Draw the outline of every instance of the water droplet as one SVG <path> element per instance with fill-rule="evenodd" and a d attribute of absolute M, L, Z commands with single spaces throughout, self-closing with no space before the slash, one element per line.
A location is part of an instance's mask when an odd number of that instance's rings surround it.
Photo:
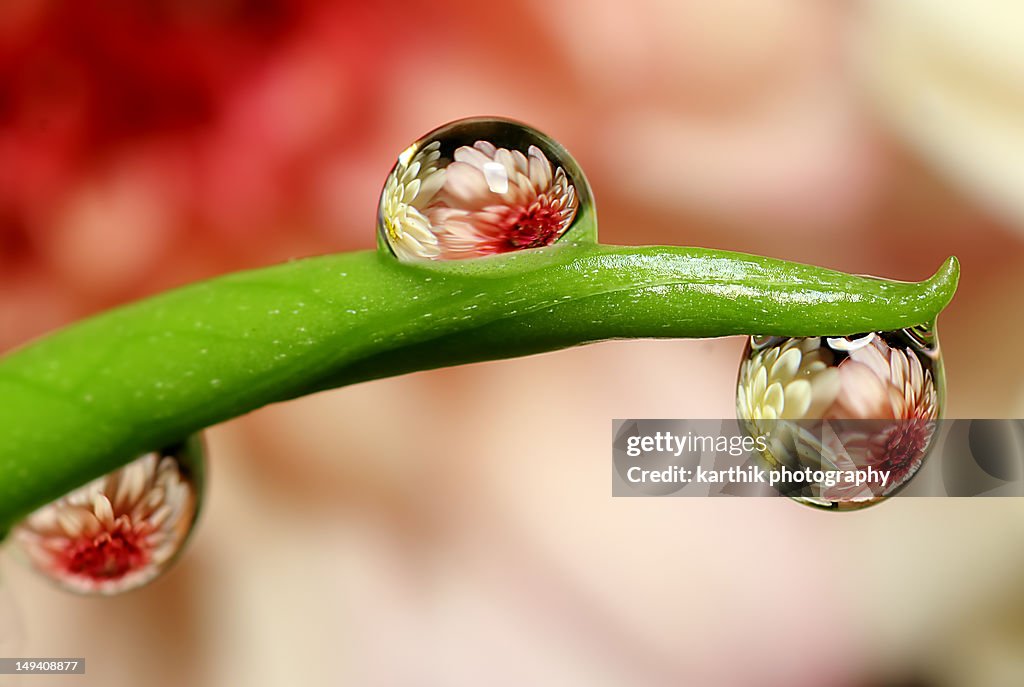
<path fill-rule="evenodd" d="M 146 585 L 169 568 L 181 551 L 195 523 L 201 500 L 205 476 L 205 456 L 201 438 L 197 435 L 177 445 L 143 455 L 129 464 L 74 491 L 36 511 L 12 530 L 12 538 L 34 569 L 61 587 L 82 594 L 114 595 Z"/>
<path fill-rule="evenodd" d="M 463 259 L 546 246 L 558 240 L 593 207 L 589 186 L 578 165 L 561 145 L 540 132 L 519 123 L 503 119 L 474 118 L 455 121 L 427 134 L 400 154 L 385 183 L 378 208 L 378 230 L 385 245 L 401 260 L 433 259 L 444 260 Z"/>
<path fill-rule="evenodd" d="M 922 327 L 844 337 L 782 338 L 778 337 L 750 337 L 740 368 L 737 389 L 737 415 L 751 436 L 767 438 L 768 449 L 763 456 L 770 468 L 804 475 L 784 485 L 784 493 L 805 504 L 834 509 L 855 509 L 876 503 L 902 489 L 920 468 L 930 449 L 936 422 L 942 415 L 945 392 L 945 376 L 938 340 L 933 328 Z M 823 479 L 807 479 L 816 473 Z"/>

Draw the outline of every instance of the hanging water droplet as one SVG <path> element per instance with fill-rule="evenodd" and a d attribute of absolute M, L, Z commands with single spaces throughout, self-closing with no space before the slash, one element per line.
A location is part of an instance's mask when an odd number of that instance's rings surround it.
<path fill-rule="evenodd" d="M 378 211 L 378 231 L 382 242 L 400 259 L 462 259 L 551 245 L 586 218 L 588 232 L 594 227 L 590 188 L 578 165 L 561 145 L 538 131 L 517 122 L 493 118 L 471 118 L 452 122 L 427 134 L 402 152 L 384 184 Z"/>
<path fill-rule="evenodd" d="M 197 435 L 179 444 L 157 452 L 149 453 L 37 510 L 12 530 L 12 537 L 33 568 L 63 588 L 83 594 L 114 595 L 146 585 L 169 568 L 183 548 L 197 518 L 205 479 L 205 456 L 201 438 Z"/>
<path fill-rule="evenodd" d="M 799 501 L 824 508 L 855 509 L 878 502 L 903 488 L 922 465 L 930 447 L 937 420 L 942 416 L 945 391 L 943 362 L 934 329 L 922 326 L 889 332 L 874 332 L 855 336 L 798 338 L 750 337 L 740 369 L 737 390 L 737 415 L 751 435 L 766 437 L 769 449 L 763 454 L 769 468 L 820 476 L 822 480 L 796 479 L 784 485 L 784 492 Z"/>

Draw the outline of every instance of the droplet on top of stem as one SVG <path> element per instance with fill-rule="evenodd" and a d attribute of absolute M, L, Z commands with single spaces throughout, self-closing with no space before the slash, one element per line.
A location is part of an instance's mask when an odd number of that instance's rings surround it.
<path fill-rule="evenodd" d="M 920 468 L 930 449 L 937 420 L 942 416 L 945 392 L 943 363 L 934 330 L 922 326 L 890 332 L 873 332 L 856 336 L 795 338 L 750 337 L 740 367 L 737 391 L 737 415 L 751 435 L 767 437 L 769 449 L 764 456 L 771 468 L 823 471 L 829 478 L 821 482 L 800 482 L 787 485 L 784 492 L 807 504 L 834 509 L 853 509 L 876 503 L 903 488 Z M 858 484 L 851 473 L 859 470 L 868 481 Z"/>
<path fill-rule="evenodd" d="M 34 569 L 63 588 L 83 594 L 114 595 L 146 585 L 168 569 L 182 549 L 196 521 L 204 484 L 205 458 L 201 440 L 197 435 L 178 445 L 147 454 L 39 509 L 14 528 L 12 536 Z"/>
<path fill-rule="evenodd" d="M 455 121 L 427 134 L 400 154 L 384 185 L 378 211 L 378 231 L 383 241 L 400 260 L 455 260 L 548 246 L 563 237 L 571 227 L 592 210 L 591 192 L 580 168 L 563 147 L 545 135 L 523 124 L 496 118 L 473 118 Z"/>

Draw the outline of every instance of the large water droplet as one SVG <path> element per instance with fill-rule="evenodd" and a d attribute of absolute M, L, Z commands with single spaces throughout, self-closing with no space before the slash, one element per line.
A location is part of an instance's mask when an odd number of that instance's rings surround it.
<path fill-rule="evenodd" d="M 855 336 L 798 338 L 750 337 L 740 369 L 737 392 L 737 415 L 751 435 L 766 437 L 770 449 L 763 454 L 769 468 L 801 474 L 783 486 L 784 493 L 805 504 L 834 509 L 852 509 L 868 506 L 900 491 L 920 468 L 930 449 L 937 420 L 942 416 L 946 379 L 935 331 L 924 326 L 888 332 L 874 332 Z"/>
<path fill-rule="evenodd" d="M 76 490 L 34 512 L 12 530 L 12 537 L 34 569 L 63 588 L 83 594 L 114 595 L 143 586 L 168 569 L 182 549 L 196 521 L 205 480 L 205 457 L 201 437 L 195 436 L 179 444 L 142 456 L 127 465 Z"/>
<path fill-rule="evenodd" d="M 492 118 L 474 118 L 455 121 L 427 134 L 400 154 L 385 183 L 378 208 L 378 231 L 383 243 L 401 260 L 433 259 L 438 260 L 461 259 L 547 246 L 562 238 L 574 226 L 587 222 L 588 231 L 594 226 L 591 196 L 588 183 L 578 165 L 561 145 L 540 132 L 517 122 Z"/>

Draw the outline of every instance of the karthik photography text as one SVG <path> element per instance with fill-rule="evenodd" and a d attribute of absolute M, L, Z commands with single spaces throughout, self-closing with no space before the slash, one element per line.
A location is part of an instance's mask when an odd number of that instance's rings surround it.
<path fill-rule="evenodd" d="M 785 466 L 769 471 L 755 464 L 739 467 L 731 467 L 725 470 L 715 470 L 698 466 L 692 469 L 675 466 L 660 470 L 648 470 L 638 466 L 631 467 L 627 472 L 627 480 L 632 483 L 669 483 L 686 484 L 691 482 L 709 484 L 738 483 L 755 483 L 777 486 L 804 483 L 834 487 L 840 484 L 860 486 L 869 484 L 885 486 L 889 481 L 890 470 L 879 470 L 872 467 L 853 470 L 815 470 L 809 467 L 791 469 Z"/>

